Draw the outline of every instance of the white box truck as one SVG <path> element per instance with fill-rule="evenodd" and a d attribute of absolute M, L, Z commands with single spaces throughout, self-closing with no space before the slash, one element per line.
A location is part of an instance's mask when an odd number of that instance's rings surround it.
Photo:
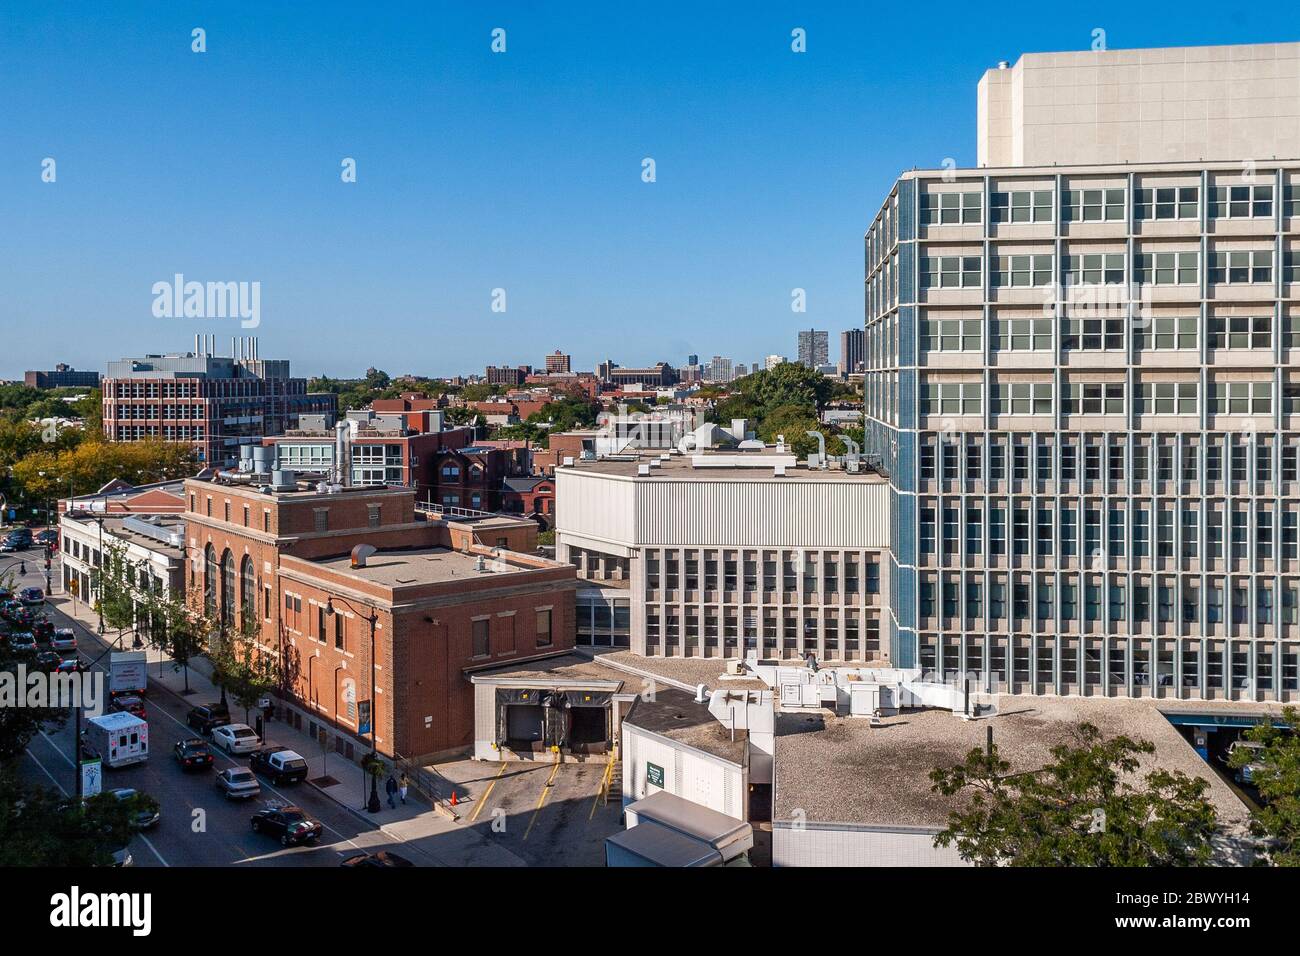
<path fill-rule="evenodd" d="M 88 748 L 99 756 L 105 767 L 116 768 L 146 761 L 148 756 L 148 725 L 145 720 L 125 712 L 114 712 L 89 719 L 83 732 L 84 740 Z"/>
<path fill-rule="evenodd" d="M 145 651 L 112 652 L 110 659 L 109 686 L 110 697 L 128 694 L 144 694 L 147 689 L 147 660 Z"/>

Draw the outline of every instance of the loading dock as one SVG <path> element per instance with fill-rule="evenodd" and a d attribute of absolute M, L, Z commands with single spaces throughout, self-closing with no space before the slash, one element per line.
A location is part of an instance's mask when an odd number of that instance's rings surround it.
<path fill-rule="evenodd" d="M 467 669 L 467 677 L 474 686 L 475 716 L 473 758 L 481 760 L 538 760 L 605 761 L 614 749 L 622 714 L 628 710 L 636 694 L 623 691 L 628 674 L 595 662 L 584 655 L 564 651 L 529 661 Z"/>

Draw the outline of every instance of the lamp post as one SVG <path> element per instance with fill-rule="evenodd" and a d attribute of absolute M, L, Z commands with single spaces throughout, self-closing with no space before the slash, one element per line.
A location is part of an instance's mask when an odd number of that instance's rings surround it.
<path fill-rule="evenodd" d="M 375 670 L 375 639 L 378 614 L 374 608 L 370 607 L 366 619 L 369 626 L 370 648 L 370 659 L 369 663 L 371 692 L 369 703 L 369 715 L 371 752 L 370 757 L 372 761 L 377 758 L 375 701 L 376 695 Z M 363 771 L 370 779 L 370 793 L 366 809 L 372 813 L 380 813 L 381 807 L 375 775 L 367 770 Z M 332 617 L 335 613 L 333 605 L 333 596 L 327 596 L 325 609 L 326 615 Z M 345 598 L 338 599 L 358 614 L 363 612 Z M 337 687 L 336 690 L 336 714 L 337 712 Z"/>

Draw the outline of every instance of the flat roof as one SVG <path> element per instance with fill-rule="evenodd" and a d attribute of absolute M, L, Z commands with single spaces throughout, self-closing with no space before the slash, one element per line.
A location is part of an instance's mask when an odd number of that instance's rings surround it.
<path fill-rule="evenodd" d="M 1080 723 L 1092 723 L 1108 738 L 1123 734 L 1153 742 L 1157 751 L 1142 761 L 1144 772 L 1157 766 L 1209 781 L 1208 797 L 1223 824 L 1231 828 L 1245 824 L 1247 807 L 1160 712 L 1161 701 L 1143 700 L 1002 696 L 998 700 L 999 714 L 987 719 L 965 720 L 946 710 L 906 710 L 874 727 L 864 718 L 838 718 L 827 713 L 777 713 L 776 718 L 774 820 L 791 820 L 795 810 L 802 810 L 809 822 L 943 828 L 954 805 L 951 799 L 932 792 L 929 774 L 934 768 L 959 764 L 972 749 L 985 747 L 986 728 L 992 726 L 996 747 L 1015 773 L 1039 768 L 1051 760 L 1050 748 L 1069 741 Z M 1187 712 L 1205 710 L 1198 705 Z"/>
<path fill-rule="evenodd" d="M 624 724 L 640 728 L 721 758 L 738 765 L 743 764 L 747 745 L 747 730 L 737 730 L 733 741 L 731 731 L 709 711 L 708 703 L 697 703 L 692 695 L 678 689 L 664 688 L 656 690 L 652 699 L 638 697 L 623 720 Z"/>
<path fill-rule="evenodd" d="M 629 678 L 628 674 L 599 664 L 586 656 L 570 652 L 522 662 L 509 662 L 504 664 L 465 668 L 465 672 L 473 683 L 497 684 L 502 683 L 534 682 L 540 684 L 575 684 L 616 683 L 621 687 Z"/>
<path fill-rule="evenodd" d="M 647 865 L 677 868 L 713 866 L 721 865 L 722 856 L 710 845 L 671 828 L 665 827 L 650 820 L 607 837 L 607 842 L 647 861 Z"/>
<path fill-rule="evenodd" d="M 730 678 L 725 676 L 727 658 L 669 658 L 644 656 L 628 650 L 605 650 L 594 648 L 589 651 L 598 659 L 616 667 L 623 667 L 639 673 L 646 674 L 682 684 L 693 688 L 703 683 L 711 690 L 720 688 L 771 690 L 764 682 L 756 678 Z"/>
<path fill-rule="evenodd" d="M 793 453 L 749 452 L 731 450 L 715 455 L 705 454 L 701 456 L 673 454 L 665 461 L 658 458 L 662 451 L 632 459 L 631 454 L 617 458 L 603 458 L 592 460 L 577 460 L 573 466 L 559 466 L 556 476 L 570 470 L 650 481 L 658 479 L 709 481 L 773 481 L 886 482 L 885 478 L 864 463 L 862 472 L 854 474 L 839 468 L 811 469 L 803 462 L 787 469 L 783 477 L 775 476 L 775 467 L 789 461 Z M 720 463 L 714 466 L 696 467 L 693 461 L 695 457 L 742 460 L 751 463 L 745 466 L 728 466 Z M 653 462 L 648 475 L 638 475 L 638 466 Z"/>
<path fill-rule="evenodd" d="M 308 560 L 310 564 L 352 577 L 394 588 L 475 579 L 497 578 L 537 569 L 531 566 L 518 564 L 505 557 L 483 558 L 485 571 L 476 570 L 476 563 L 481 557 L 441 546 L 398 550 L 379 551 L 367 558 L 366 567 L 352 568 L 350 555 Z"/>

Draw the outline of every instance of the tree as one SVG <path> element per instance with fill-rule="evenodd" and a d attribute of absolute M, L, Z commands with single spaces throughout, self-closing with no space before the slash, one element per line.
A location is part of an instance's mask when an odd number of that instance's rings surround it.
<path fill-rule="evenodd" d="M 97 609 L 107 625 L 117 629 L 119 647 L 124 629 L 133 628 L 136 623 L 136 579 L 135 570 L 129 563 L 125 547 L 118 544 L 109 544 L 104 548 L 100 565 L 95 571 L 93 577 Z"/>
<path fill-rule="evenodd" d="M 64 797 L 51 789 L 23 785 L 10 770 L 0 772 L 0 866 L 70 867 L 103 866 L 112 862 L 114 852 L 126 846 L 132 837 L 132 821 L 141 810 L 156 802 L 144 795 L 133 801 L 122 801 L 107 791 L 80 802 Z"/>
<path fill-rule="evenodd" d="M 211 624 L 185 603 L 184 599 L 161 591 L 151 591 L 147 597 L 145 611 L 151 622 L 151 636 L 156 646 L 171 658 L 173 668 L 184 672 L 184 694 L 188 695 L 191 691 L 188 681 L 189 662 L 204 651 L 206 634 L 212 629 Z"/>
<path fill-rule="evenodd" d="M 1272 720 L 1266 720 L 1246 732 L 1245 738 L 1263 745 L 1262 752 L 1237 747 L 1230 763 L 1236 770 L 1251 764 L 1251 781 L 1258 790 L 1264 805 L 1252 813 L 1251 828 L 1254 834 L 1264 839 L 1262 859 L 1271 865 L 1291 867 L 1300 866 L 1300 710 L 1291 705 L 1283 709 L 1281 720 L 1284 728 L 1277 728 Z"/>
<path fill-rule="evenodd" d="M 260 627 L 254 617 L 248 617 L 242 627 L 224 629 L 217 654 L 208 653 L 214 667 L 213 681 L 222 687 L 224 701 L 227 690 L 237 705 L 244 709 L 247 723 L 256 703 L 282 683 L 278 658 L 258 645 Z"/>
<path fill-rule="evenodd" d="M 1217 831 L 1216 813 L 1205 797 L 1208 781 L 1158 769 L 1139 777 L 1140 756 L 1155 752 L 1152 743 L 1123 736 L 1105 739 L 1094 725 L 1080 724 L 1073 742 L 1051 748 L 1052 761 L 1040 770 L 1011 774 L 1011 765 L 999 755 L 997 747 L 972 750 L 961 765 L 932 771 L 932 791 L 951 797 L 970 795 L 964 806 L 950 813 L 948 826 L 935 837 L 935 846 L 956 846 L 963 860 L 986 866 L 1187 866 L 1207 864 L 1212 854 L 1211 840 Z"/>

